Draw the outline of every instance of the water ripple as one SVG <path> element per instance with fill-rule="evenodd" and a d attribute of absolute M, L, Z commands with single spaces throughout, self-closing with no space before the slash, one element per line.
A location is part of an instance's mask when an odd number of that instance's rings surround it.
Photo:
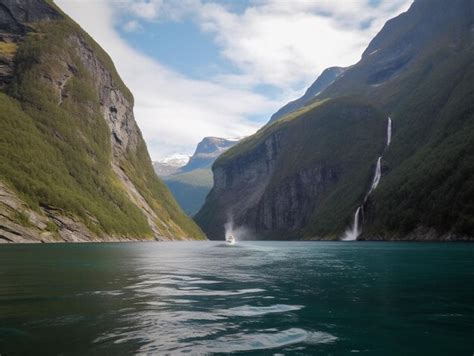
<path fill-rule="evenodd" d="M 190 344 L 178 349 L 172 350 L 176 353 L 191 353 L 195 354 L 218 353 L 245 352 L 278 348 L 300 343 L 313 345 L 320 344 L 328 344 L 336 341 L 337 337 L 328 333 L 322 332 L 312 332 L 297 328 L 292 328 L 275 332 L 269 329 L 264 332 L 254 333 L 239 333 L 223 336 L 213 340 L 205 340 Z M 140 352 L 146 353 L 152 350 L 156 350 L 156 345 L 148 344 L 141 349 Z"/>
<path fill-rule="evenodd" d="M 246 305 L 240 307 L 236 307 L 216 312 L 222 315 L 235 316 L 239 316 L 248 317 L 264 315 L 274 313 L 279 313 L 300 310 L 305 306 L 297 305 L 293 305 L 277 304 L 272 306 L 264 307 L 258 307 Z"/>

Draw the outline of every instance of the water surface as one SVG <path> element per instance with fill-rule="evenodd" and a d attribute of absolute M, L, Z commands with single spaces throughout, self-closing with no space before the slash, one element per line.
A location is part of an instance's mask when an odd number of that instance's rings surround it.
<path fill-rule="evenodd" d="M 186 242 L 182 243 L 150 243 L 19 245 L 0 246 L 0 354 L 127 354 L 227 353 L 279 354 L 450 355 L 473 355 L 474 348 L 474 244 L 285 242 L 248 242 L 229 247 L 217 242 Z"/>

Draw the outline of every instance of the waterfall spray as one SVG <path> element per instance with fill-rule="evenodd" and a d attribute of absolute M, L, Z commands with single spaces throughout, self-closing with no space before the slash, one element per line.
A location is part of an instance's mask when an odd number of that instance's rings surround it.
<path fill-rule="evenodd" d="M 380 181 L 381 177 L 381 164 L 382 156 L 378 157 L 374 176 L 372 184 L 370 189 L 366 195 L 364 199 L 363 205 L 359 206 L 356 211 L 354 217 L 354 221 L 351 229 L 346 231 L 344 237 L 341 239 L 344 241 L 352 241 L 357 239 L 361 232 L 359 228 L 360 213 L 369 196 L 377 187 Z M 392 135 L 392 121 L 390 117 L 388 117 L 386 136 L 386 147 L 390 146 Z"/>
<path fill-rule="evenodd" d="M 346 231 L 344 236 L 343 239 L 345 241 L 355 241 L 360 234 L 359 224 L 361 207 L 362 206 L 358 207 L 354 216 L 354 221 L 352 227 L 352 229 Z"/>
<path fill-rule="evenodd" d="M 234 224 L 233 219 L 229 214 L 228 219 L 228 221 L 226 222 L 224 226 L 225 230 L 225 239 L 227 240 L 229 237 L 234 235 Z"/>

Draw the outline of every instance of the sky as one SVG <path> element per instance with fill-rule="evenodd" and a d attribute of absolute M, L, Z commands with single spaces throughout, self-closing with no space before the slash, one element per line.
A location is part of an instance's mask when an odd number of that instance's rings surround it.
<path fill-rule="evenodd" d="M 135 99 L 134 113 L 153 160 L 160 160 L 175 154 L 191 155 L 199 141 L 206 136 L 232 138 L 243 137 L 253 133 L 268 121 L 271 115 L 287 102 L 300 96 L 325 68 L 333 66 L 348 66 L 356 63 L 369 43 L 387 20 L 407 10 L 413 0 L 141 0 L 56 0 L 57 4 L 98 42 L 110 55 L 126 85 L 131 89 Z"/>

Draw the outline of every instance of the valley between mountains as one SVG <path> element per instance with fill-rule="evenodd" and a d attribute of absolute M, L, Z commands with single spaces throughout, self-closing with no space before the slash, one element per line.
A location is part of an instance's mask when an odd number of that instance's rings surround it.
<path fill-rule="evenodd" d="M 0 0 L 0 242 L 35 242 L 144 241 L 224 239 L 226 224 L 234 227 L 238 239 L 291 240 L 472 241 L 474 236 L 474 3 L 470 0 L 415 0 L 408 11 L 388 21 L 370 43 L 358 62 L 348 67 L 331 67 L 323 71 L 303 96 L 282 107 L 253 135 L 238 140 L 207 136 L 200 142 L 191 158 L 181 156 L 153 163 L 133 113 L 134 97 L 120 77 L 107 53 L 51 0 Z"/>

